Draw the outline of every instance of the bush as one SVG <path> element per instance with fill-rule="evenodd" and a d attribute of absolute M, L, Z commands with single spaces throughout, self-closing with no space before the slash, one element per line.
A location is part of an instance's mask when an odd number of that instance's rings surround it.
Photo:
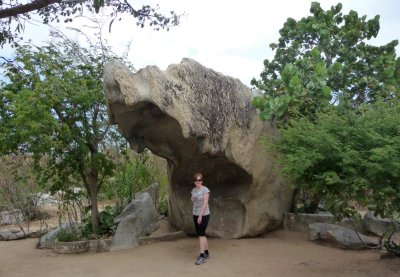
<path fill-rule="evenodd" d="M 395 218 L 400 208 L 400 189 L 398 185 L 400 181 L 400 158 L 400 119 L 398 115 L 400 111 L 400 100 L 387 101 L 361 105 L 357 113 L 339 107 L 335 107 L 318 114 L 315 123 L 305 118 L 297 121 L 292 121 L 290 127 L 280 130 L 280 135 L 274 146 L 279 150 L 279 161 L 285 174 L 291 178 L 298 189 L 307 191 L 312 195 L 319 195 L 329 211 L 347 217 L 357 214 L 355 202 L 367 207 L 383 218 Z"/>
<path fill-rule="evenodd" d="M 168 209 L 167 198 L 167 182 L 166 164 L 164 159 L 156 156 L 147 150 L 142 153 L 138 154 L 127 148 L 124 155 L 122 155 L 116 151 L 111 151 L 114 160 L 116 160 L 117 167 L 114 176 L 106 181 L 101 188 L 101 193 L 103 193 L 107 199 L 114 199 L 116 202 L 116 213 L 122 211 L 124 204 L 134 198 L 135 193 L 144 190 L 154 183 L 159 184 L 160 196 L 160 202 L 155 205 L 158 209 L 159 213 L 166 214 Z"/>
<path fill-rule="evenodd" d="M 70 231 L 65 229 L 61 229 L 59 233 L 57 235 L 57 240 L 61 242 L 69 242 L 78 241 L 82 239 L 82 237 L 76 232 Z"/>
<path fill-rule="evenodd" d="M 106 206 L 104 210 L 99 213 L 99 218 L 98 235 L 101 236 L 110 236 L 114 235 L 117 226 L 114 222 L 114 218 L 116 217 L 116 210 L 110 206 Z M 89 238 L 92 236 L 92 229 L 91 216 L 89 215 L 82 220 L 84 224 L 82 231 L 83 236 Z"/>

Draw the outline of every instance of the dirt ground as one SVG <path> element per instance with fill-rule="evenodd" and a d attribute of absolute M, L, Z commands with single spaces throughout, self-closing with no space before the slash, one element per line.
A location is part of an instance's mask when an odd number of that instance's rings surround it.
<path fill-rule="evenodd" d="M 188 238 L 140 246 L 134 249 L 100 253 L 87 253 L 75 255 L 65 255 L 55 254 L 52 250 L 36 248 L 37 239 L 30 239 L 15 241 L 6 241 L 0 242 L 0 276 L 4 277 L 13 276 L 141 276 L 160 276 L 164 277 L 175 276 L 290 276 L 302 277 L 323 276 L 365 276 L 382 277 L 399 276 L 400 268 L 400 259 L 380 259 L 381 252 L 375 251 L 347 251 L 308 241 L 306 235 L 302 233 L 279 230 L 270 233 L 261 238 L 233 240 L 209 239 L 210 252 L 211 256 L 207 263 L 199 266 L 193 264 L 198 251 L 197 238 Z"/>
<path fill-rule="evenodd" d="M 149 245 L 145 245 L 132 249 L 101 253 L 88 253 L 68 255 L 56 254 L 50 249 L 36 249 L 37 239 L 29 239 L 14 241 L 0 241 L 0 277 L 17 276 L 52 276 L 95 277 L 108 276 L 114 277 L 132 276 L 145 277 L 192 276 L 223 277 L 248 276 L 311 277 L 315 276 L 366 277 L 383 277 L 400 276 L 400 259 L 380 259 L 381 251 L 352 251 L 335 248 L 329 245 L 319 244 L 309 241 L 305 233 L 277 230 L 259 238 L 234 240 L 209 239 L 209 244 L 211 257 L 205 264 L 198 266 L 193 264 L 198 252 L 198 239 L 189 237 L 173 241 L 161 242 Z M 49 207 L 45 210 L 52 216 L 46 220 L 45 225 L 54 226 L 58 224 L 56 207 Z M 160 220 L 161 226 L 153 235 L 161 235 L 173 231 L 168 224 L 168 220 Z M 30 227 L 34 229 L 41 227 L 39 222 L 31 222 Z M 17 226 L 5 226 L 1 228 L 11 228 L 16 229 Z"/>

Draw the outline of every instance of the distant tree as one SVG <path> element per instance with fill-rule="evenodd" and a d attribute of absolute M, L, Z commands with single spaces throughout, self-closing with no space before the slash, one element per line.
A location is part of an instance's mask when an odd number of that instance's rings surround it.
<path fill-rule="evenodd" d="M 30 227 L 30 220 L 35 219 L 40 219 L 41 215 L 39 211 L 40 204 L 38 200 L 37 193 L 44 189 L 44 186 L 40 186 L 33 169 L 33 159 L 28 155 L 0 155 L 0 209 L 6 207 L 7 207 L 9 212 L 15 210 L 23 214 L 23 221 L 19 223 L 19 217 L 14 213 L 14 218 L 20 229 L 24 232 L 25 236 Z M 23 222 L 29 223 L 26 225 L 27 231 L 25 228 Z"/>
<path fill-rule="evenodd" d="M 74 181 L 79 179 L 88 192 L 91 209 L 93 234 L 97 234 L 98 218 L 98 208 L 97 195 L 102 184 L 106 178 L 112 174 L 115 163 L 107 153 L 108 142 L 121 139 L 120 135 L 109 123 L 106 108 L 102 80 L 104 63 L 113 57 L 107 49 L 92 46 L 87 49 L 81 47 L 73 41 L 56 37 L 55 41 L 45 46 L 37 47 L 27 44 L 15 48 L 15 60 L 3 63 L 3 66 L 8 79 L 0 85 L 0 126 L 0 154 L 21 153 L 31 153 L 37 163 L 45 161 L 46 165 L 40 166 L 40 172 L 44 178 L 51 179 L 52 191 L 67 190 Z"/>
<path fill-rule="evenodd" d="M 381 97 L 385 98 L 397 96 L 399 92 L 400 61 L 396 57 L 395 48 L 398 44 L 398 40 L 394 40 L 386 45 L 380 46 L 367 45 L 366 41 L 377 36 L 379 29 L 379 16 L 367 21 L 365 16 L 359 17 L 357 11 L 351 11 L 346 15 L 341 14 L 342 5 L 338 4 L 329 10 L 323 10 L 318 2 L 312 2 L 310 11 L 313 15 L 297 20 L 288 18 L 280 32 L 279 42 L 270 44 L 271 49 L 275 51 L 274 59 L 264 61 L 264 68 L 259 80 L 253 79 L 251 84 L 263 92 L 264 96 L 255 98 L 253 104 L 262 111 L 260 115 L 263 120 L 270 120 L 275 119 L 283 121 L 290 118 L 306 116 L 312 118 L 314 114 L 334 101 L 345 100 L 353 107 L 357 107 L 362 103 L 372 102 Z"/>
<path fill-rule="evenodd" d="M 120 19 L 121 14 L 127 14 L 133 16 L 137 21 L 137 25 L 143 28 L 147 23 L 156 30 L 167 28 L 178 24 L 179 16 L 172 10 L 168 16 L 157 12 L 158 6 L 154 8 L 148 5 L 144 5 L 140 8 L 135 8 L 132 3 L 126 0 L 121 1 L 119 0 L 24 0 L 20 1 L 14 0 L 9 1 L 0 1 L 0 47 L 6 43 L 12 43 L 19 35 L 23 33 L 25 26 L 25 22 L 30 20 L 35 13 L 43 19 L 43 24 L 47 24 L 54 21 L 59 22 L 61 18 L 66 22 L 71 22 L 74 16 L 81 13 L 85 10 L 98 13 L 101 9 L 105 9 L 109 14 L 111 22 L 110 28 L 115 19 Z M 16 23 L 13 27 L 12 23 Z"/>

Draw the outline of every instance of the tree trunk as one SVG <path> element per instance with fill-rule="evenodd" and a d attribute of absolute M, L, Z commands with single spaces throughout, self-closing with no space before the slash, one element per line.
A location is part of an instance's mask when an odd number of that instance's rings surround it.
<path fill-rule="evenodd" d="M 308 213 L 313 214 L 317 213 L 320 201 L 320 197 L 319 194 L 314 194 L 312 198 L 309 206 L 309 210 Z"/>
<path fill-rule="evenodd" d="M 93 176 L 95 175 L 90 173 L 88 177 L 87 175 L 90 198 L 91 206 L 91 213 L 92 231 L 95 236 L 97 236 L 98 232 L 99 218 L 98 206 L 98 202 L 97 197 L 98 193 L 97 176 Z"/>
<path fill-rule="evenodd" d="M 290 212 L 292 213 L 296 213 L 297 211 L 297 198 L 299 191 L 298 187 L 297 189 L 296 187 L 293 192 L 291 203 Z"/>

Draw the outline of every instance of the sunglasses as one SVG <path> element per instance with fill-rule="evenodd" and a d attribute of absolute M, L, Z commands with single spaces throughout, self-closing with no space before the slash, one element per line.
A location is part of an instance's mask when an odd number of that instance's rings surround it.
<path fill-rule="evenodd" d="M 203 180 L 201 179 L 195 179 L 192 181 L 197 182 L 201 182 Z"/>

